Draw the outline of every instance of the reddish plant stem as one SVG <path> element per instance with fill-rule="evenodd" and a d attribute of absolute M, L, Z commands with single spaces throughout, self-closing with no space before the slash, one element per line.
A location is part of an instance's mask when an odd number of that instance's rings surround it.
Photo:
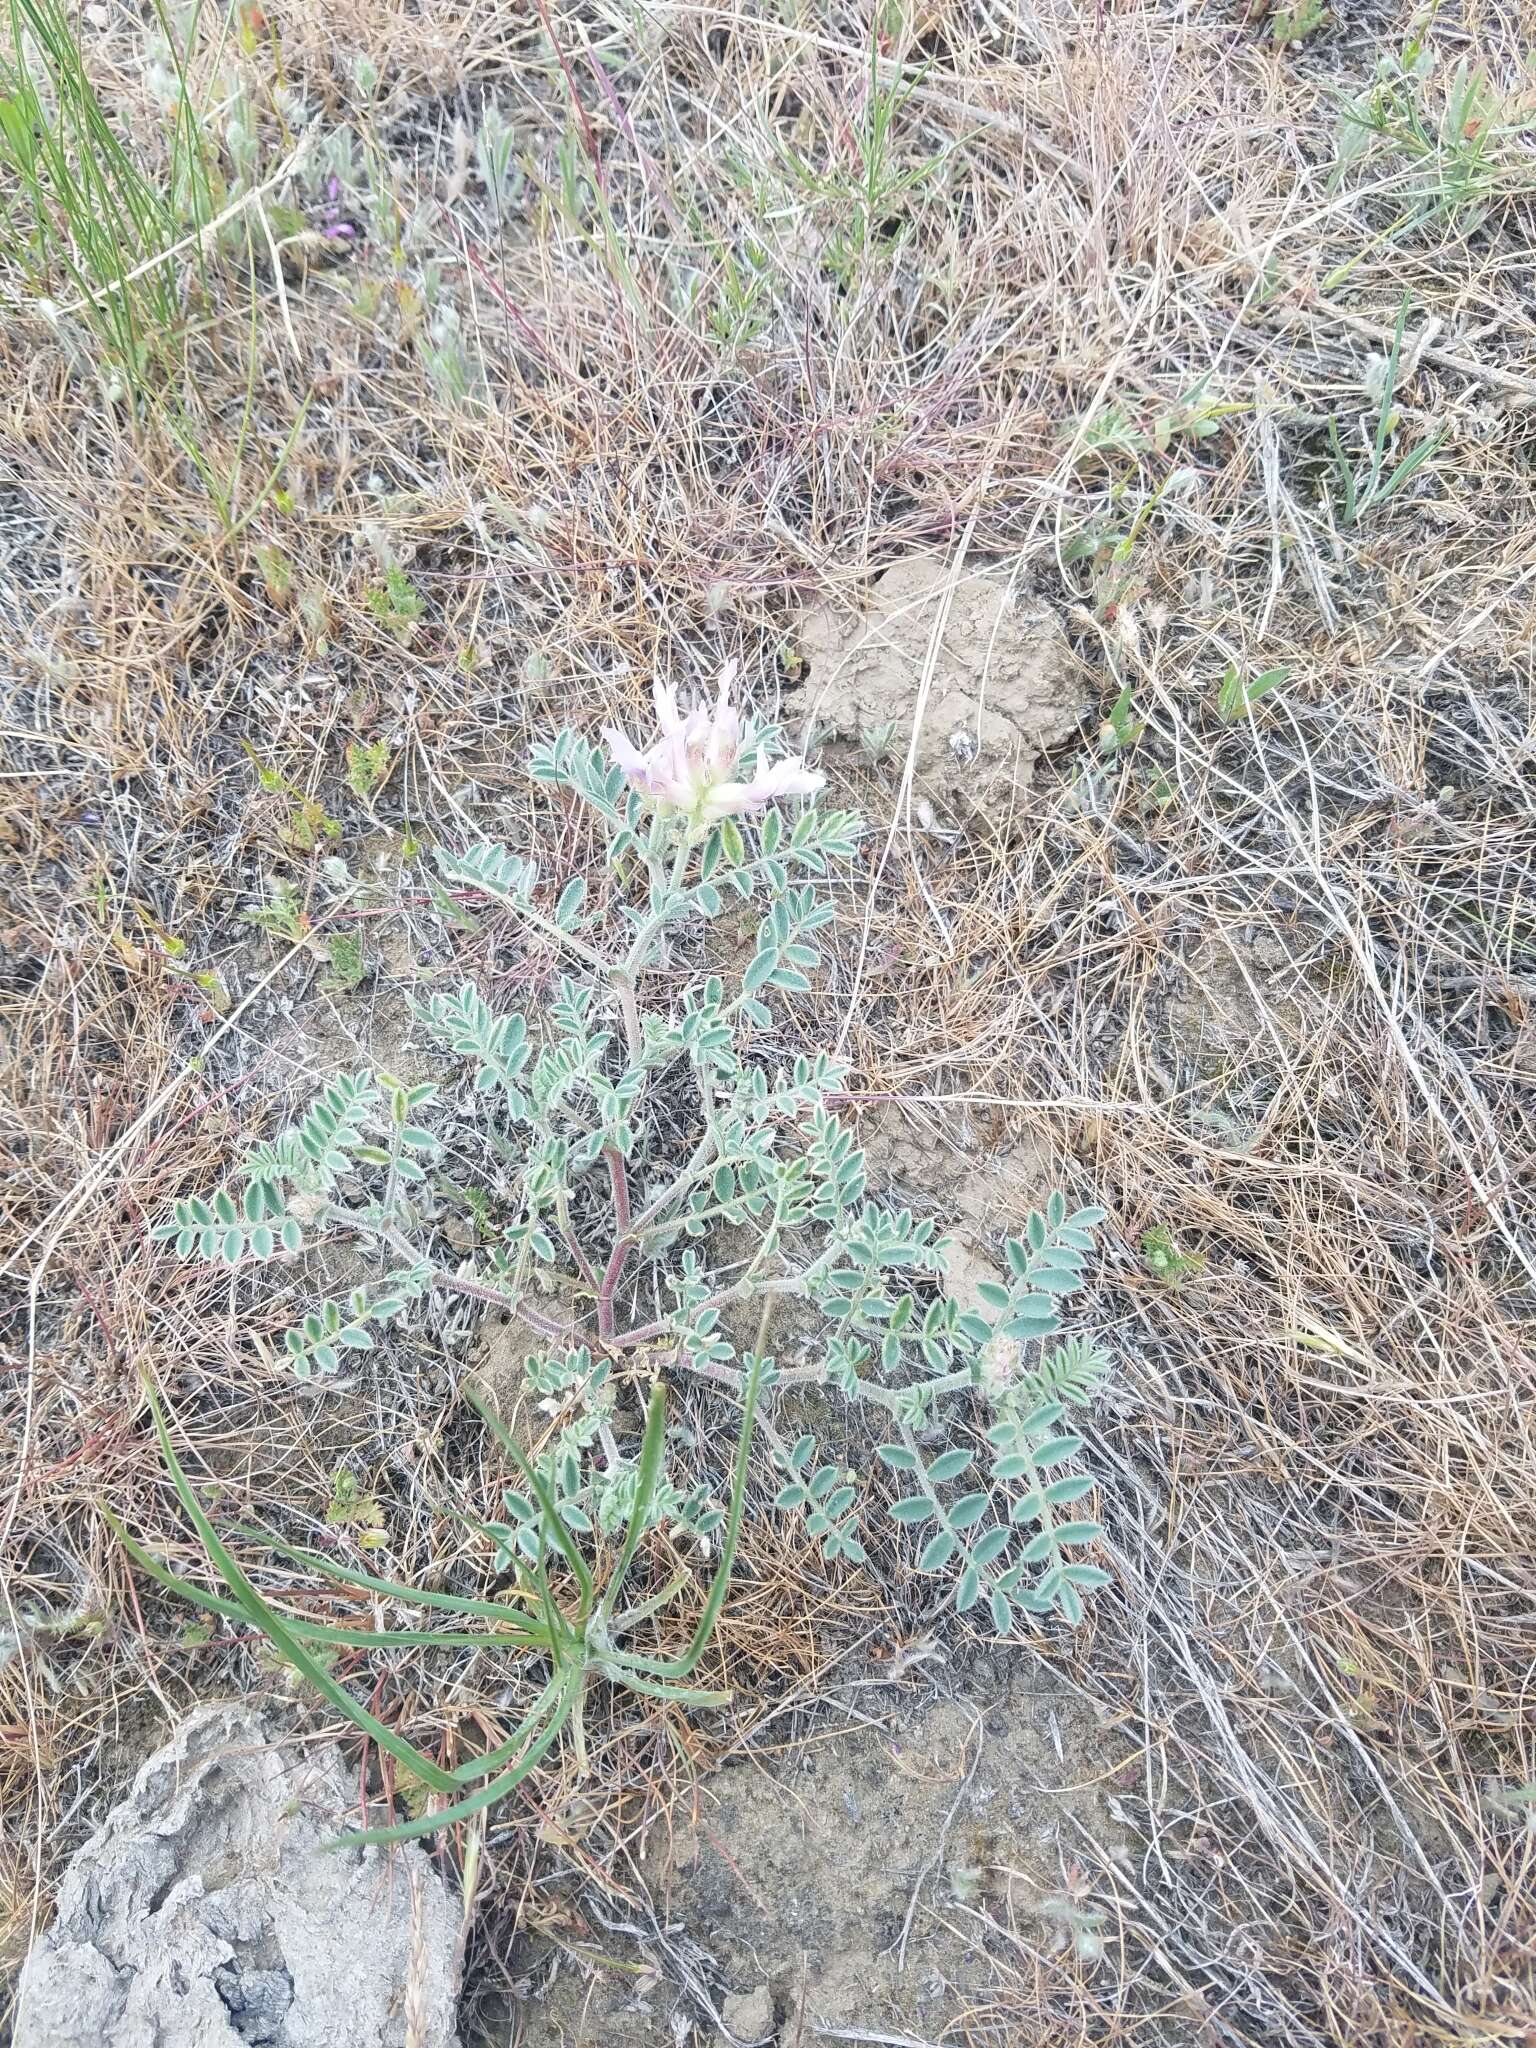
<path fill-rule="evenodd" d="M 592 167 L 594 181 L 599 191 L 606 196 L 607 186 L 601 152 L 593 124 L 579 92 L 571 66 L 555 29 L 546 0 L 535 0 L 539 16 L 566 82 L 572 105 Z"/>
<path fill-rule="evenodd" d="M 540 1334 L 548 1338 L 569 1341 L 579 1334 L 573 1325 L 545 1316 L 528 1305 L 525 1301 L 504 1291 L 437 1267 L 433 1274 L 434 1281 L 453 1290 L 513 1312 Z"/>
<path fill-rule="evenodd" d="M 597 1298 L 598 1334 L 604 1340 L 612 1338 L 615 1329 L 614 1296 L 630 1247 L 631 1208 L 625 1164 L 621 1154 L 615 1148 L 605 1147 L 603 1155 L 608 1168 L 614 1206 L 617 1235 L 603 1275 Z"/>
<path fill-rule="evenodd" d="M 614 1148 L 605 1148 L 604 1157 L 608 1165 L 618 1231 L 621 1240 L 627 1240 L 631 1222 L 631 1211 L 626 1168 L 622 1155 Z"/>
<path fill-rule="evenodd" d="M 577 1265 L 582 1277 L 595 1296 L 600 1284 L 595 1269 L 576 1235 L 570 1220 L 567 1202 L 562 1197 L 558 1202 L 557 1213 L 561 1238 Z"/>

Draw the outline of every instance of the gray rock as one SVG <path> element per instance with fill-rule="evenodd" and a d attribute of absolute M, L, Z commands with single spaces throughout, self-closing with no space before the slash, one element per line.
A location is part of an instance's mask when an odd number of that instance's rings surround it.
<path fill-rule="evenodd" d="M 196 1710 L 139 1772 L 129 1794 L 70 1862 L 60 1889 L 56 1921 L 34 1947 L 22 1971 L 14 2048 L 339 2048 L 458 2048 L 453 2005 L 457 1906 L 420 1847 L 329 1849 L 357 1796 L 337 1748 L 278 1747 L 258 1717 L 237 1705 Z"/>

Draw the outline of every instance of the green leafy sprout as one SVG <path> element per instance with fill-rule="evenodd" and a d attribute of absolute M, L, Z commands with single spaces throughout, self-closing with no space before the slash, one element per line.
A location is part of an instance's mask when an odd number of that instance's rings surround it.
<path fill-rule="evenodd" d="M 1330 493 L 1339 524 L 1353 529 L 1370 513 L 1395 498 L 1442 445 L 1450 429 L 1443 423 L 1420 439 L 1388 469 L 1389 443 L 1401 423 L 1401 413 L 1395 402 L 1401 370 L 1405 327 L 1409 304 L 1405 294 L 1396 319 L 1391 344 L 1376 381 L 1379 395 L 1375 426 L 1363 464 L 1346 451 L 1336 418 L 1329 418 L 1328 439 L 1334 468 L 1333 487 Z"/>
<path fill-rule="evenodd" d="M 1233 661 L 1225 666 L 1218 692 L 1217 709 L 1221 722 L 1230 724 L 1246 718 L 1252 708 L 1288 679 L 1291 669 L 1286 665 L 1276 665 L 1250 676 Z"/>
<path fill-rule="evenodd" d="M 1323 280 L 1323 291 L 1332 291 L 1370 248 L 1447 221 L 1465 234 L 1474 232 L 1499 202 L 1527 198 L 1536 186 L 1531 150 L 1536 124 L 1527 78 L 1517 71 L 1505 82 L 1463 57 L 1447 74 L 1434 45 L 1416 33 L 1396 52 L 1383 52 L 1367 90 L 1341 103 L 1331 184 L 1336 189 L 1354 172 L 1368 172 L 1375 186 L 1397 202 L 1397 211 L 1379 234 Z"/>
<path fill-rule="evenodd" d="M 1330 18 L 1330 10 L 1323 0 L 1294 0 L 1294 4 L 1280 6 L 1271 17 L 1270 40 L 1281 47 L 1299 43 L 1326 25 Z"/>
<path fill-rule="evenodd" d="M 1162 1284 L 1176 1288 L 1186 1279 L 1195 1277 L 1204 1270 L 1207 1262 L 1204 1254 L 1181 1250 L 1171 1230 L 1166 1225 L 1157 1225 L 1145 1232 L 1141 1241 L 1142 1254 L 1149 1271 Z"/>

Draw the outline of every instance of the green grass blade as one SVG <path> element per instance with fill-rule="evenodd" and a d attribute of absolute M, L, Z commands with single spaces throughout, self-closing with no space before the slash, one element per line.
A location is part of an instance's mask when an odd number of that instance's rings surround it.
<path fill-rule="evenodd" d="M 314 1571 L 332 1581 L 430 1610 L 450 1612 L 498 1622 L 511 1632 L 521 1632 L 533 1647 L 547 1647 L 525 1616 L 501 1603 L 420 1590 L 353 1568 L 277 1540 L 260 1531 L 242 1528 L 236 1532 L 250 1540 L 260 1542 L 277 1554 Z"/>
<path fill-rule="evenodd" d="M 196 1606 L 224 1617 L 248 1623 L 249 1617 L 245 1609 L 234 1601 L 205 1591 L 171 1571 L 135 1540 L 112 1512 L 103 1506 L 98 1509 L 102 1517 L 139 1569 L 163 1586 Z"/>
<path fill-rule="evenodd" d="M 665 1448 L 665 1394 L 659 1379 L 651 1395 L 637 1469 L 635 1493 L 623 1543 L 605 1594 L 599 1606 L 599 1615 L 607 1621 L 644 1532 L 660 1475 Z"/>
<path fill-rule="evenodd" d="M 457 1783 L 472 1784 L 493 1772 L 521 1751 L 531 1729 L 538 1725 L 547 1711 L 557 1704 L 561 1690 L 571 1683 L 574 1666 L 568 1662 L 547 1684 L 512 1736 L 494 1748 L 454 1768 L 451 1774 Z"/>
<path fill-rule="evenodd" d="M 1373 496 L 1384 458 L 1386 442 L 1390 427 L 1405 325 L 1409 307 L 1409 297 L 1405 291 L 1395 323 L 1393 337 L 1386 363 L 1378 421 L 1373 443 L 1373 453 L 1367 497 Z"/>
<path fill-rule="evenodd" d="M 740 1435 L 735 1456 L 730 1504 L 720 1561 L 703 1610 L 687 1650 L 675 1659 L 659 1660 L 645 1666 L 652 1677 L 680 1679 L 691 1675 L 710 1637 L 727 1593 L 739 1537 L 744 1506 L 745 1486 L 763 1363 L 755 1357 L 747 1381 Z"/>
<path fill-rule="evenodd" d="M 320 1643 L 339 1648 L 429 1647 L 462 1648 L 531 1647 L 487 1632 L 455 1632 L 428 1630 L 369 1630 L 316 1622 L 305 1617 L 284 1614 L 284 1621 L 302 1641 Z M 250 1615 L 236 1602 L 208 1592 L 170 1570 L 134 1540 L 107 1508 L 101 1508 L 101 1514 L 140 1569 L 171 1592 L 206 1611 L 252 1626 Z"/>
<path fill-rule="evenodd" d="M 1449 427 L 1441 427 L 1400 462 L 1375 494 L 1373 502 L 1386 503 L 1405 485 L 1441 446 L 1449 431 Z"/>
<path fill-rule="evenodd" d="M 434 1788 L 446 1792 L 454 1787 L 453 1777 L 350 1696 L 311 1655 L 292 1631 L 267 1604 L 220 1539 L 178 1462 L 163 1410 L 152 1386 L 146 1381 L 146 1392 L 161 1452 L 179 1496 L 214 1565 L 251 1622 L 265 1633 L 278 1651 L 350 1722 Z"/>
<path fill-rule="evenodd" d="M 653 1679 L 645 1669 L 618 1655 L 605 1655 L 597 1667 L 610 1679 L 644 1695 L 680 1705 L 698 1708 L 725 1706 L 732 1698 L 731 1692 L 665 1683 Z"/>
<path fill-rule="evenodd" d="M 1356 517 L 1356 486 L 1353 470 L 1343 448 L 1336 419 L 1330 418 L 1328 425 L 1328 438 L 1331 451 L 1334 457 L 1342 495 L 1342 523 L 1347 527 L 1353 527 Z"/>
<path fill-rule="evenodd" d="M 569 1717 L 579 1691 L 579 1673 L 574 1682 L 568 1678 L 551 1721 L 515 1766 L 465 1798 L 449 1806 L 391 1826 L 351 1832 L 337 1838 L 329 1846 L 336 1848 L 392 1843 L 416 1839 L 474 1815 L 515 1787 L 542 1759 L 557 1738 Z"/>
<path fill-rule="evenodd" d="M 618 1635 L 627 1632 L 655 1614 L 688 1583 L 688 1573 L 680 1570 L 660 1590 L 643 1601 L 622 1610 L 613 1616 L 609 1625 L 612 1633 Z"/>

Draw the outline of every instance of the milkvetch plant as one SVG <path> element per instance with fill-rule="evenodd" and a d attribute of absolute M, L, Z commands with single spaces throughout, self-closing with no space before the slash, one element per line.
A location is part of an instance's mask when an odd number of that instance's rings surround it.
<path fill-rule="evenodd" d="M 252 1151 L 235 1185 L 179 1204 L 157 1233 L 186 1255 L 242 1265 L 340 1241 L 361 1247 L 378 1272 L 343 1299 L 318 1300 L 283 1338 L 283 1356 L 301 1378 L 328 1374 L 374 1347 L 380 1326 L 458 1291 L 508 1312 L 525 1335 L 528 1391 L 547 1428 L 536 1463 L 540 1487 L 512 1486 L 494 1530 L 503 1562 L 539 1563 L 552 1543 L 594 1544 L 633 1523 L 641 1480 L 633 1443 L 634 1382 L 696 1378 L 740 1400 L 760 1376 L 782 1511 L 802 1515 L 829 1559 L 865 1560 L 865 1481 L 772 1425 L 789 1392 L 820 1388 L 879 1418 L 882 1461 L 903 1488 L 891 1512 L 915 1534 L 919 1570 L 944 1574 L 962 1611 L 984 1601 L 1000 1632 L 1024 1614 L 1081 1618 L 1084 1595 L 1107 1576 L 1083 1554 L 1101 1532 L 1083 1506 L 1092 1487 L 1066 1416 L 1097 1388 L 1105 1361 L 1082 1337 L 1061 1338 L 1061 1303 L 1078 1287 L 1101 1213 L 1054 1197 L 1006 1243 L 1006 1265 L 969 1312 L 943 1292 L 946 1244 L 937 1223 L 870 1195 L 863 1152 L 835 1109 L 846 1068 L 827 1052 L 781 1053 L 774 1005 L 809 991 L 833 908 L 821 884 L 857 848 L 857 820 L 814 802 L 789 812 L 779 802 L 818 795 L 822 780 L 739 718 L 725 677 L 712 707 L 687 708 L 657 687 L 658 737 L 644 748 L 611 730 L 609 754 L 569 730 L 532 753 L 533 778 L 594 817 L 608 845 L 599 880 L 545 878 L 531 858 L 493 843 L 436 855 L 449 889 L 500 905 L 531 944 L 558 955 L 566 970 L 535 1017 L 493 1007 L 473 983 L 429 997 L 419 1021 L 444 1061 L 444 1079 L 410 1085 L 375 1071 L 336 1076 L 298 1123 Z M 713 1543 L 723 1509 L 661 1456 L 642 1511 Z M 731 904 L 758 909 L 751 954 L 740 968 L 697 969 Z M 783 1361 L 769 1347 L 774 1311 L 791 1298 L 821 1315 L 822 1337 Z M 448 1249 L 444 1220 L 472 1207 L 491 1239 L 467 1259 Z"/>

